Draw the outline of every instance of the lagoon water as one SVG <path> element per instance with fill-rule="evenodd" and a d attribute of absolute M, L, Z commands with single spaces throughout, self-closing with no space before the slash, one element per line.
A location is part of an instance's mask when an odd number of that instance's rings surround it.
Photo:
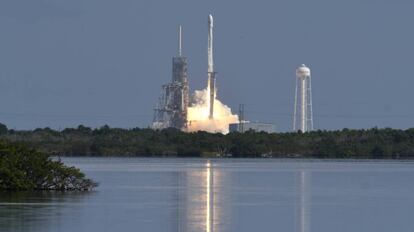
<path fill-rule="evenodd" d="M 93 193 L 0 193 L 0 232 L 114 232 L 265 232 L 269 231 L 298 232 L 354 232 L 358 231 L 369 232 L 414 232 L 414 162 L 288 160 L 266 159 L 155 159 L 133 158 L 66 158 L 62 160 L 67 164 L 77 166 L 91 178 L 101 183 Z"/>

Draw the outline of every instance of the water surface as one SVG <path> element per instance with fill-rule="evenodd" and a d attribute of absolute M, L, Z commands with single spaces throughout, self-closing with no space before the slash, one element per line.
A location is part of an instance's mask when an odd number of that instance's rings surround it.
<path fill-rule="evenodd" d="M 219 159 L 215 160 L 193 159 L 95 158 L 64 158 L 64 162 L 69 165 L 75 165 L 100 184 L 96 191 L 88 193 L 61 193 L 57 192 L 19 193 L 0 193 L 0 232 L 26 231 L 35 232 L 71 232 L 75 231 L 102 232 L 108 231 L 127 232 L 131 231 L 150 232 L 257 232 L 267 231 L 300 232 L 333 232 L 359 231 L 368 232 L 414 232 L 414 162 L 337 161 L 256 159 Z"/>

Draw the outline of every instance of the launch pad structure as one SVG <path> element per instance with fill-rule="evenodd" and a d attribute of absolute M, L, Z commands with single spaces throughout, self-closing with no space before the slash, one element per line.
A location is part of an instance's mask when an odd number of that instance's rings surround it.
<path fill-rule="evenodd" d="M 154 129 L 176 128 L 185 131 L 188 127 L 188 108 L 190 103 L 189 94 L 189 88 L 187 66 L 187 58 L 182 55 L 182 29 L 180 25 L 179 29 L 178 46 L 178 56 L 172 58 L 172 82 L 162 86 L 162 91 L 157 106 L 154 110 L 154 115 L 152 127 Z M 208 101 L 209 113 L 208 120 L 214 120 L 214 105 L 216 97 L 216 72 L 214 71 L 213 52 L 213 17 L 210 13 L 208 17 L 208 69 L 207 73 L 208 79 Z"/>
<path fill-rule="evenodd" d="M 154 110 L 154 117 L 152 127 L 153 129 L 176 128 L 184 131 L 187 127 L 187 114 L 189 102 L 189 88 L 187 66 L 187 58 L 182 56 L 182 26 L 179 27 L 178 46 L 178 56 L 172 58 L 172 82 L 162 86 L 162 92 L 157 106 Z"/>
<path fill-rule="evenodd" d="M 219 126 L 221 131 L 229 131 L 221 129 L 225 124 L 230 125 L 230 131 L 233 131 L 236 125 L 238 131 L 243 133 L 247 127 L 254 130 L 261 131 L 267 131 L 272 134 L 275 130 L 274 124 L 268 123 L 250 123 L 244 120 L 243 114 L 239 115 L 239 123 L 236 123 L 237 117 L 227 110 L 217 98 L 216 73 L 214 67 L 213 50 L 214 52 L 213 41 L 213 16 L 209 13 L 207 26 L 208 32 L 208 36 L 207 51 L 208 55 L 207 78 L 207 88 L 202 91 L 195 91 L 194 95 L 189 96 L 188 67 L 187 58 L 182 55 L 182 30 L 181 26 L 179 27 L 178 40 L 178 56 L 172 57 L 172 78 L 171 82 L 162 86 L 162 92 L 154 112 L 153 122 L 151 128 L 156 129 L 174 128 L 185 131 L 203 130 L 217 132 L 216 127 Z M 296 69 L 296 77 L 295 96 L 293 120 L 293 130 L 305 133 L 314 130 L 313 121 L 312 95 L 311 78 L 311 70 L 306 65 L 302 65 Z"/>

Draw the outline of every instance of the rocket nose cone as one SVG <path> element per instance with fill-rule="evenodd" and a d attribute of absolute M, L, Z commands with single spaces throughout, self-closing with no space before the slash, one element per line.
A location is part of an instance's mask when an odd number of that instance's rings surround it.
<path fill-rule="evenodd" d="M 213 17 L 210 13 L 208 19 L 209 24 L 213 25 Z"/>

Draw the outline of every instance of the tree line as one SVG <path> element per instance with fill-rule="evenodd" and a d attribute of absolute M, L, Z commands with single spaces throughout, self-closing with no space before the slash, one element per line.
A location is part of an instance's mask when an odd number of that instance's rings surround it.
<path fill-rule="evenodd" d="M 0 125 L 0 138 L 12 142 L 22 142 L 49 155 L 62 156 L 114 156 L 169 157 L 278 157 L 327 158 L 385 159 L 405 159 L 414 157 L 414 129 L 401 130 L 388 128 L 380 129 L 376 128 L 356 130 L 346 129 L 335 131 L 325 131 L 319 130 L 306 133 L 297 132 L 293 133 L 271 133 L 248 131 L 244 133 L 231 133 L 227 134 L 200 132 L 187 133 L 171 128 L 163 130 L 155 130 L 144 128 L 123 129 L 106 126 L 94 129 L 80 125 L 76 128 L 69 128 L 59 131 L 48 128 L 41 128 L 33 130 L 10 130 L 4 125 Z"/>

